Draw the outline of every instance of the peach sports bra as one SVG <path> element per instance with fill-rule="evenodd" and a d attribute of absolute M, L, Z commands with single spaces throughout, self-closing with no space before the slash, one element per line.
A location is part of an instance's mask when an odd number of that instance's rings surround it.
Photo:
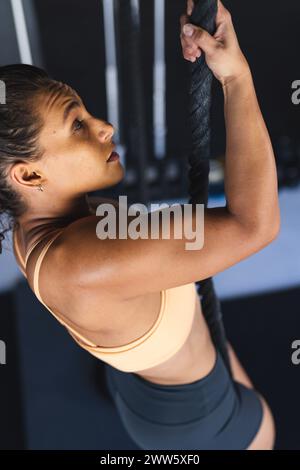
<path fill-rule="evenodd" d="M 86 338 L 44 303 L 39 292 L 39 273 L 44 256 L 52 243 L 64 229 L 58 229 L 57 233 L 45 244 L 39 255 L 34 268 L 33 281 L 33 290 L 38 299 L 65 328 L 77 343 L 81 347 L 97 358 L 124 372 L 136 372 L 156 366 L 164 362 L 170 358 L 182 347 L 190 332 L 194 318 L 196 303 L 198 296 L 195 283 L 191 283 L 161 291 L 161 304 L 159 313 L 154 324 L 144 335 L 127 344 L 116 347 L 102 347 L 92 342 Z M 31 253 L 41 240 L 36 241 L 27 252 L 25 260 L 22 259 L 14 230 L 13 235 L 13 247 L 18 266 L 26 279 L 26 266 Z"/>

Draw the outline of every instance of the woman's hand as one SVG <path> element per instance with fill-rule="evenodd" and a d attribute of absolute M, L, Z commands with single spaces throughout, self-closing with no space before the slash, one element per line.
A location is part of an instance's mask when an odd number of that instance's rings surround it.
<path fill-rule="evenodd" d="M 213 37 L 205 30 L 189 23 L 189 18 L 194 7 L 194 0 L 187 0 L 187 13 L 180 16 L 181 31 L 180 35 L 184 59 L 194 62 L 204 53 L 207 64 L 215 76 L 224 86 L 232 80 L 240 76 L 251 72 L 248 63 L 240 48 L 229 11 L 224 6 L 220 0 L 218 0 L 218 11 L 216 21 L 216 31 Z M 192 27 L 191 34 L 188 34 L 187 24 Z"/>

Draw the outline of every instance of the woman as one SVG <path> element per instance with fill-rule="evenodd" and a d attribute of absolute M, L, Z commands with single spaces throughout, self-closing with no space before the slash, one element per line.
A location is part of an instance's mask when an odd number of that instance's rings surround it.
<path fill-rule="evenodd" d="M 23 65 L 0 67 L 0 79 L 6 83 L 7 103 L 1 107 L 0 202 L 2 210 L 12 217 L 14 232 L 14 248 L 17 261 L 31 288 L 43 304 L 67 329 L 79 346 L 104 361 L 109 388 L 125 427 L 134 441 L 143 449 L 273 449 L 275 436 L 274 421 L 266 401 L 254 388 L 231 348 L 230 352 L 234 381 L 230 377 L 219 353 L 214 347 L 204 319 L 194 283 L 222 271 L 263 248 L 276 238 L 280 225 L 276 167 L 271 144 L 257 101 L 249 66 L 239 47 L 229 12 L 219 3 L 215 37 L 196 27 L 192 36 L 185 35 L 183 29 L 188 20 L 186 14 L 181 17 L 181 38 L 184 57 L 190 61 L 204 53 L 207 63 L 221 84 L 224 92 L 227 140 L 225 182 L 227 207 L 205 209 L 204 246 L 198 250 L 185 250 L 187 238 L 151 239 L 149 222 L 149 237 L 145 239 L 120 238 L 100 240 L 96 235 L 96 225 L 102 217 L 95 215 L 96 207 L 104 201 L 113 203 L 118 211 L 118 202 L 96 198 L 88 198 L 87 193 L 112 186 L 123 180 L 124 170 L 118 159 L 108 161 L 113 149 L 113 126 L 89 114 L 76 92 L 66 85 L 49 78 L 46 73 L 34 67 Z M 195 210 L 188 221 L 195 223 Z"/>

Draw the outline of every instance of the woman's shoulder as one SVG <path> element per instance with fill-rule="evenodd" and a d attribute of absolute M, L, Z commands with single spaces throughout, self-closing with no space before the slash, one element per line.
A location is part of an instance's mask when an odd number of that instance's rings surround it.
<path fill-rule="evenodd" d="M 88 200 L 91 211 L 90 215 L 76 219 L 64 226 L 49 226 L 47 230 L 46 226 L 40 230 L 36 230 L 34 236 L 30 238 L 30 242 L 27 242 L 27 246 L 35 247 L 30 254 L 29 262 L 27 267 L 29 277 L 32 277 L 33 271 L 37 260 L 46 244 L 53 239 L 58 239 L 51 244 L 51 245 L 47 251 L 51 252 L 53 256 L 58 247 L 62 253 L 66 248 L 69 252 L 71 242 L 73 237 L 69 235 L 80 228 L 84 231 L 92 229 L 99 218 L 95 215 L 98 206 L 103 203 L 109 203 L 118 208 L 119 206 L 118 201 L 113 199 L 95 196 L 90 196 Z"/>
<path fill-rule="evenodd" d="M 88 259 L 91 255 L 89 247 L 94 236 L 95 228 L 99 218 L 92 214 L 89 216 L 80 218 L 61 228 L 53 229 L 48 233 L 44 233 L 42 239 L 34 249 L 29 258 L 26 268 L 27 281 L 34 292 L 38 282 L 39 293 L 44 303 L 51 308 L 60 312 L 61 316 L 79 326 L 87 325 L 93 328 L 94 316 L 85 314 L 81 319 L 84 304 L 86 306 L 87 297 L 82 290 L 80 280 L 83 276 Z M 109 296 L 107 292 L 103 290 L 101 301 L 108 311 L 113 306 L 120 300 L 114 296 Z M 91 208 L 96 212 L 98 205 L 104 202 L 109 202 L 118 207 L 118 202 L 108 198 L 90 197 L 89 201 Z M 46 244 L 54 239 L 45 253 L 37 273 L 37 263 Z M 88 296 L 90 304 L 98 302 L 101 289 L 99 282 L 97 298 L 93 299 L 92 292 Z M 99 270 L 101 270 L 101 262 L 99 262 Z M 94 251 L 93 256 L 97 256 Z"/>

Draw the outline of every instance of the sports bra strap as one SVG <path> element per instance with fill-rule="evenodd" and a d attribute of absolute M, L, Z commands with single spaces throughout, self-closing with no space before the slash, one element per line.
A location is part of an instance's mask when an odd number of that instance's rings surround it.
<path fill-rule="evenodd" d="M 15 254 L 16 258 L 19 262 L 21 265 L 21 266 L 18 264 L 21 271 L 24 276 L 26 277 L 25 266 L 24 261 L 21 255 L 19 247 L 17 243 L 16 232 L 15 228 L 12 233 L 13 235 L 13 247 Z"/>
<path fill-rule="evenodd" d="M 13 234 L 14 244 L 15 250 L 21 263 L 24 270 L 26 270 L 27 263 L 30 255 L 34 249 L 42 240 L 42 239 L 37 240 L 29 249 L 26 254 L 25 259 L 25 260 L 22 258 L 19 247 L 17 241 L 16 235 L 16 231 L 14 229 Z M 54 240 L 58 234 L 52 239 Z M 59 233 L 62 231 L 61 229 Z"/>
<path fill-rule="evenodd" d="M 25 268 L 26 268 L 28 260 L 28 259 L 30 255 L 34 249 L 41 241 L 42 240 L 37 240 L 30 248 L 27 253 L 25 259 Z"/>
<path fill-rule="evenodd" d="M 34 267 L 33 280 L 33 290 L 36 296 L 39 300 L 45 307 L 68 331 L 78 343 L 86 346 L 93 347 L 97 347 L 97 345 L 86 338 L 82 335 L 74 328 L 70 325 L 57 314 L 52 311 L 42 299 L 40 294 L 39 287 L 39 274 L 42 262 L 45 256 L 47 251 L 55 239 L 62 233 L 63 229 L 57 229 L 58 231 L 45 245 L 42 249 L 39 255 Z M 20 253 L 20 251 L 16 240 L 15 231 L 13 233 L 15 244 L 14 244 L 16 252 L 24 268 L 23 274 L 27 279 L 26 271 L 25 271 L 27 262 L 30 255 L 34 248 L 42 241 L 41 239 L 33 244 L 33 245 L 27 252 L 25 260 L 25 265 Z"/>
<path fill-rule="evenodd" d="M 61 228 L 45 245 L 39 255 L 35 265 L 34 270 L 33 285 L 34 291 L 39 301 L 43 303 L 40 293 L 39 288 L 38 281 L 41 264 L 50 246 L 62 231 Z M 30 253 L 33 249 L 39 242 L 37 242 L 37 243 L 32 246 Z M 27 253 L 26 260 L 27 260 L 29 256 Z"/>
<path fill-rule="evenodd" d="M 73 333 L 72 336 L 77 338 L 78 342 L 80 342 L 85 345 L 92 347 L 97 347 L 97 345 L 86 338 L 82 335 L 74 328 L 67 322 L 51 310 L 43 300 L 42 300 L 39 289 L 39 274 L 41 265 L 44 258 L 50 246 L 57 237 L 62 233 L 63 229 L 59 229 L 58 233 L 55 234 L 45 245 L 41 251 L 39 255 L 34 268 L 33 281 L 33 288 L 34 292 L 39 300 L 45 307 L 64 327 L 68 329 L 70 334 Z"/>

